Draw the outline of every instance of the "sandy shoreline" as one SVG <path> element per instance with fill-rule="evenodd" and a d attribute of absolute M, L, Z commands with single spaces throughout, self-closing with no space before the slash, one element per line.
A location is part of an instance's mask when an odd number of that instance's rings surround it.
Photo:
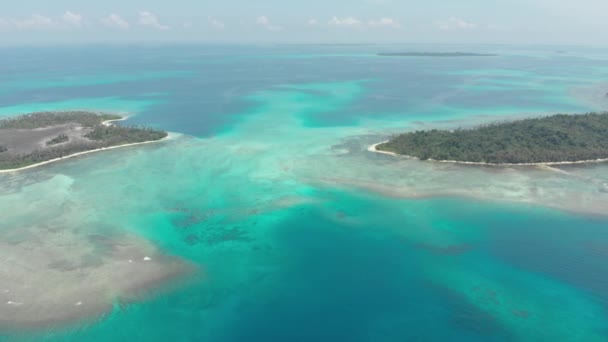
<path fill-rule="evenodd" d="M 128 118 L 129 117 L 125 116 L 119 119 L 115 119 L 103 121 L 102 124 L 103 125 L 107 127 L 112 125 L 113 122 L 124 121 L 128 119 Z"/>
<path fill-rule="evenodd" d="M 84 151 L 58 158 L 53 159 L 23 167 L 15 169 L 0 170 L 0 174 L 18 172 L 39 167 L 64 160 L 98 152 L 116 149 L 147 144 L 158 143 L 176 138 L 178 136 L 169 132 L 168 137 L 158 140 L 150 141 L 135 143 L 126 144 L 108 147 L 104 147 L 88 151 Z M 118 120 L 109 120 L 112 121 L 120 121 Z"/>
<path fill-rule="evenodd" d="M 392 152 L 382 151 L 377 149 L 377 146 L 386 143 L 390 141 L 385 141 L 369 146 L 367 150 L 371 152 L 389 155 L 396 156 L 398 156 L 398 154 Z"/>
<path fill-rule="evenodd" d="M 504 166 L 548 166 L 571 165 L 583 164 L 602 163 L 608 162 L 608 158 L 604 159 L 589 160 L 575 161 L 552 162 L 536 163 L 494 163 L 474 162 L 470 162 L 450 160 L 440 160 L 428 159 L 428 161 L 442 163 L 446 163 L 466 165 L 489 166 L 495 166 L 499 167 Z M 377 150 L 377 146 L 389 141 L 385 141 L 369 146 L 367 150 L 371 152 L 384 154 L 394 156 L 400 156 L 419 159 L 411 156 L 401 155 L 391 152 Z"/>

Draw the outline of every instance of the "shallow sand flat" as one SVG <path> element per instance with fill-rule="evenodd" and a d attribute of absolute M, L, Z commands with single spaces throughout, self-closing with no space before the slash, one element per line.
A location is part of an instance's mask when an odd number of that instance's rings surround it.
<path fill-rule="evenodd" d="M 137 300 L 151 289 L 171 284 L 195 270 L 186 261 L 163 254 L 153 243 L 128 233 L 126 227 L 105 223 L 97 217 L 98 210 L 103 204 L 92 205 L 78 200 L 75 180 L 65 175 L 57 175 L 28 184 L 18 182 L 27 175 L 13 175 L 17 180 L 16 189 L 10 182 L 0 187 L 0 208 L 12 213 L 0 222 L 0 326 L 5 328 L 34 327 L 66 323 L 81 319 L 93 318 L 97 315 L 112 311 L 113 303 Z"/>
<path fill-rule="evenodd" d="M 607 215 L 605 208 L 608 207 L 608 182 L 603 175 L 602 170 L 608 170 L 608 165 L 599 163 L 556 166 L 506 166 L 502 167 L 425 162 L 414 158 L 396 157 L 370 152 L 368 141 L 375 141 L 361 136 L 346 139 L 341 145 L 335 145 L 349 152 L 338 157 L 330 155 L 319 155 L 315 157 L 316 161 L 323 168 L 315 166 L 312 160 L 300 163 L 300 167 L 293 171 L 302 179 L 306 179 L 313 184 L 319 184 L 358 188 L 396 198 L 421 198 L 455 196 L 482 200 L 527 203 L 546 206 L 574 212 L 596 215 Z"/>
<path fill-rule="evenodd" d="M 192 269 L 184 262 L 175 258 L 162 255 L 157 248 L 148 242 L 131 236 L 123 235 L 110 237 L 90 236 L 84 238 L 69 231 L 41 229 L 39 227 L 28 229 L 27 235 L 20 232 L 18 238 L 7 233 L 0 237 L 0 326 L 11 328 L 22 327 L 35 327 L 81 319 L 110 312 L 114 301 L 127 302 L 135 300 L 147 290 L 159 285 L 163 282 L 183 276 Z"/>

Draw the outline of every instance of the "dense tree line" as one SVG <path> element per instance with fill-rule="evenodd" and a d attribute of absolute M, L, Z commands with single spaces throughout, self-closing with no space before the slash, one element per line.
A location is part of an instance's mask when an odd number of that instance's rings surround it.
<path fill-rule="evenodd" d="M 3 145 L 0 145 L 0 153 L 8 151 L 8 147 Z"/>
<path fill-rule="evenodd" d="M 112 120 L 117 120 L 122 118 L 121 116 L 110 114 L 99 114 L 83 111 L 67 111 L 65 112 L 39 112 L 6 119 L 0 121 L 0 129 L 35 129 L 70 123 L 77 123 L 85 127 L 93 127 L 100 124 L 105 121 Z"/>
<path fill-rule="evenodd" d="M 94 143 L 80 142 L 82 143 L 75 143 L 54 147 L 50 147 L 43 150 L 38 150 L 28 154 L 0 154 L 0 169 L 10 169 L 19 168 L 38 163 L 54 159 L 68 156 L 77 153 L 91 150 L 102 147 L 98 144 Z"/>
<path fill-rule="evenodd" d="M 143 127 L 136 127 L 108 126 L 98 125 L 93 128 L 93 130 L 84 136 L 89 139 L 100 142 L 106 145 L 116 145 L 149 141 L 158 140 L 168 137 L 166 132 Z"/>
<path fill-rule="evenodd" d="M 59 134 L 58 136 L 46 142 L 46 145 L 49 146 L 55 145 L 67 142 L 69 141 L 69 137 L 67 135 L 63 134 Z"/>
<path fill-rule="evenodd" d="M 590 160 L 608 158 L 608 113 L 590 113 L 581 115 L 560 115 L 484 125 L 473 129 L 437 130 L 417 131 L 396 136 L 388 142 L 377 147 L 380 150 L 416 157 L 423 160 L 445 160 L 492 163 L 535 163 Z"/>
<path fill-rule="evenodd" d="M 27 154 L 0 153 L 0 169 L 14 169 L 58 158 L 65 157 L 77 153 L 102 148 L 135 143 L 160 140 L 166 137 L 169 133 L 149 128 L 131 127 L 124 127 L 116 125 L 104 126 L 102 121 L 121 119 L 117 116 L 101 115 L 86 112 L 63 112 L 61 113 L 39 113 L 27 115 L 13 119 L 0 121 L 0 129 L 31 129 L 69 123 L 78 123 L 88 128 L 89 132 L 83 136 L 88 140 L 57 145 L 70 139 L 66 135 L 62 134 L 47 142 L 47 147 Z M 71 113 L 75 116 L 70 119 Z M 0 146 L 0 152 L 2 152 L 2 146 Z"/>

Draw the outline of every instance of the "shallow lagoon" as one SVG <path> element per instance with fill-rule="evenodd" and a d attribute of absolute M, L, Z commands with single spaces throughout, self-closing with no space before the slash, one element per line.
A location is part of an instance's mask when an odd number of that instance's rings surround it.
<path fill-rule="evenodd" d="M 606 165 L 574 166 L 557 169 L 511 168 L 479 168 L 427 163 L 366 152 L 366 148 L 394 132 L 422 127 L 454 127 L 510 117 L 603 109 L 605 104 L 600 91 L 608 59 L 587 59 L 585 52 L 567 56 L 511 50 L 492 60 L 385 59 L 373 57 L 376 47 L 198 47 L 162 48 L 147 47 L 144 54 L 126 49 L 103 50 L 97 58 L 133 57 L 105 65 L 94 60 L 70 66 L 62 62 L 78 58 L 79 51 L 45 52 L 58 55 L 53 75 L 44 75 L 27 60 L 12 66 L 28 79 L 0 94 L 2 115 L 44 107 L 129 111 L 131 123 L 151 125 L 184 134 L 166 143 L 87 156 L 14 175 L 0 175 L 0 207 L 7 218 L 0 223 L 1 239 L 8 243 L 25 227 L 32 238 L 37 230 L 59 232 L 55 239 L 91 244 L 91 236 L 130 236 L 154 245 L 162 254 L 195 265 L 196 273 L 166 289 L 141 289 L 134 298 L 110 298 L 114 309 L 100 318 L 38 330 L 6 331 L 6 338 L 64 340 L 169 339 L 250 340 L 386 340 L 421 339 L 500 340 L 519 339 L 606 340 L 607 328 L 608 271 L 602 262 L 608 249 L 608 235 L 604 208 L 608 207 Z M 99 84 L 90 84 L 91 74 L 115 75 L 130 69 L 136 70 L 133 79 L 104 77 Z M 24 249 L 3 257 L 17 259 Z M 105 253 L 102 245 L 88 254 Z M 74 77 L 60 87 L 67 74 Z"/>

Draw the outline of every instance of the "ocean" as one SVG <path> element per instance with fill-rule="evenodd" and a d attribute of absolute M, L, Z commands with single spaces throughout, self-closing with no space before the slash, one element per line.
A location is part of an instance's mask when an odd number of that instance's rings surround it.
<path fill-rule="evenodd" d="M 487 168 L 425 162 L 369 152 L 366 148 L 399 132 L 416 129 L 468 127 L 515 118 L 606 110 L 608 106 L 608 50 L 572 47 L 372 45 L 155 45 L 109 46 L 0 48 L 0 118 L 36 111 L 80 109 L 121 113 L 129 117 L 125 124 L 170 130 L 171 141 L 92 154 L 17 173 L 0 175 L 0 235 L 1 279 L 9 279 L 14 269 L 27 269 L 26 254 L 39 247 L 63 262 L 59 272 L 74 272 L 120 261 L 113 252 L 124 238 L 144 241 L 149 251 L 188 263 L 194 271 L 184 277 L 166 279 L 161 286 L 137 288 L 128 297 L 112 291 L 100 292 L 110 307 L 103 314 L 35 327 L 2 327 L 0 339 L 10 341 L 399 341 L 604 341 L 608 339 L 608 166 L 601 164 L 546 169 L 529 167 Z M 376 53 L 389 51 L 468 51 L 499 54 L 495 57 L 378 57 Z M 66 288 L 67 283 L 26 282 L 13 286 L 47 286 L 50 293 Z M 81 278 L 83 288 L 104 277 L 92 271 Z"/>

